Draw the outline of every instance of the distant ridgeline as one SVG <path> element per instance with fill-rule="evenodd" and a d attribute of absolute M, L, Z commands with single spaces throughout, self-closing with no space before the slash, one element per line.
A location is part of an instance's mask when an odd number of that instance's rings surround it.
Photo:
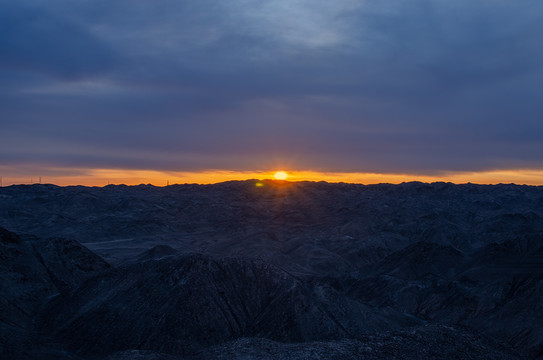
<path fill-rule="evenodd" d="M 0 353 L 4 359 L 236 359 L 253 353 L 252 358 L 304 359 L 447 358 L 511 359 L 543 357 L 543 187 L 508 185 L 456 185 L 449 183 L 415 183 L 370 185 L 248 180 L 206 185 L 70 187 L 37 184 L 0 187 L 0 273 L 2 280 L 0 302 Z"/>

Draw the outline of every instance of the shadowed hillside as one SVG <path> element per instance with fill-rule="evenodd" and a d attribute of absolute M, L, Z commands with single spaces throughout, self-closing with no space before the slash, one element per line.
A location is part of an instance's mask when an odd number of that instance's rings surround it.
<path fill-rule="evenodd" d="M 264 181 L 262 187 L 255 186 L 256 180 L 208 185 L 177 185 L 161 188 L 151 186 L 61 187 L 46 185 L 0 187 L 0 219 L 2 247 L 2 304 L 0 335 L 4 354 L 23 354 L 21 358 L 128 359 L 206 359 L 247 358 L 251 359 L 370 358 L 484 358 L 493 359 L 543 356 L 543 202 L 543 188 L 511 185 L 496 186 L 408 183 L 397 185 L 370 185 Z"/>

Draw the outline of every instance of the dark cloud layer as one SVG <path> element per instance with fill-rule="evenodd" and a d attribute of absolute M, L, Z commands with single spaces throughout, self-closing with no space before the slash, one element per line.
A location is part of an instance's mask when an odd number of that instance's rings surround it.
<path fill-rule="evenodd" d="M 264 170 L 282 163 L 297 169 L 328 171 L 436 173 L 442 171 L 467 171 L 496 169 L 543 168 L 543 92 L 543 47 L 539 38 L 543 30 L 543 2 L 531 0 L 521 2 L 480 0 L 346 1 L 331 2 L 302 0 L 240 1 L 135 1 L 0 0 L 0 163 L 14 165 L 32 163 L 62 166 L 172 170 Z"/>

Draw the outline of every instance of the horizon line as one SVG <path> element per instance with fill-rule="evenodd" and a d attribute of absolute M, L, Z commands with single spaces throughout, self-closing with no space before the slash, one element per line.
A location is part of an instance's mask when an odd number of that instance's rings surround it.
<path fill-rule="evenodd" d="M 76 184 L 62 185 L 51 183 L 15 183 L 0 186 L 0 188 L 6 188 L 20 186 L 40 186 L 69 187 L 101 188 L 112 187 L 135 187 L 146 186 L 160 188 L 165 188 L 169 187 L 194 185 L 199 186 L 210 186 L 231 183 L 256 182 L 254 183 L 264 182 L 282 184 L 313 183 L 323 183 L 333 185 L 337 185 L 341 184 L 346 185 L 376 186 L 381 185 L 387 185 L 396 186 L 415 183 L 427 185 L 442 184 L 447 184 L 457 186 L 467 185 L 482 186 L 504 186 L 508 185 L 526 187 L 543 187 L 543 185 L 539 185 L 523 184 L 511 182 L 489 183 L 483 183 L 467 182 L 457 183 L 449 181 L 436 181 L 430 182 L 415 180 L 398 183 L 385 182 L 375 183 L 366 183 L 348 182 L 342 181 L 336 182 L 321 180 L 298 180 L 292 181 L 288 180 L 266 179 L 245 179 L 241 180 L 227 180 L 214 183 L 174 183 L 167 185 L 157 185 L 150 183 L 129 184 L 119 183 L 112 183 L 104 185 L 90 185 Z"/>
<path fill-rule="evenodd" d="M 414 174 L 335 172 L 301 171 L 279 169 L 287 172 L 289 177 L 285 180 L 279 180 L 273 179 L 275 171 L 236 171 L 214 170 L 195 172 L 180 172 L 148 170 L 90 169 L 69 169 L 73 172 L 68 174 L 65 168 L 58 172 L 51 168 L 46 176 L 39 175 L 29 176 L 28 172 L 11 177 L 0 175 L 0 186 L 47 184 L 59 186 L 75 186 L 104 187 L 108 185 L 124 185 L 128 186 L 151 185 L 158 187 L 164 187 L 170 185 L 193 184 L 203 185 L 224 183 L 230 181 L 264 180 L 297 182 L 308 181 L 312 182 L 343 183 L 367 185 L 388 184 L 397 184 L 414 182 L 429 183 L 450 183 L 458 185 L 465 184 L 490 185 L 507 184 L 538 186 L 543 186 L 543 170 L 499 170 L 472 172 L 450 172 L 433 175 Z"/>

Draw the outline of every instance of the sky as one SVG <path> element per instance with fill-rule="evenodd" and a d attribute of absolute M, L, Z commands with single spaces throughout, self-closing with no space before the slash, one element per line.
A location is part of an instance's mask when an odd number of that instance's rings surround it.
<path fill-rule="evenodd" d="M 38 181 L 103 185 L 107 182 L 144 183 L 203 182 L 267 176 L 277 170 L 288 170 L 294 179 L 399 182 L 413 179 L 543 184 L 543 2 L 539 0 L 334 0 L 197 0 L 0 0 L 0 174 L 3 185 Z"/>

